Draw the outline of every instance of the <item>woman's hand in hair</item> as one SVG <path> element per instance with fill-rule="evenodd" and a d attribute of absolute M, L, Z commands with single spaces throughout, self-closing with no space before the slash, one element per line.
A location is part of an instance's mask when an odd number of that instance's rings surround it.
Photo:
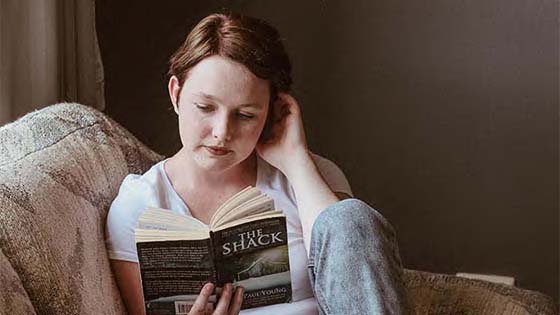
<path fill-rule="evenodd" d="M 257 144 L 257 153 L 269 163 L 283 172 L 294 190 L 303 231 L 305 245 L 309 254 L 312 228 L 313 224 L 320 213 L 326 208 L 339 200 L 322 177 L 307 147 L 299 106 L 294 98 L 286 94 L 281 94 L 276 105 L 275 121 L 272 127 L 272 135 L 267 142 Z"/>
<path fill-rule="evenodd" d="M 309 159 L 309 154 L 299 106 L 296 100 L 288 94 L 284 93 L 279 93 L 278 98 L 274 105 L 273 114 L 273 121 L 271 129 L 271 136 L 265 141 L 258 144 L 256 148 L 259 155 L 270 164 L 282 171 L 285 175 L 289 171 L 290 167 L 302 159 Z"/>

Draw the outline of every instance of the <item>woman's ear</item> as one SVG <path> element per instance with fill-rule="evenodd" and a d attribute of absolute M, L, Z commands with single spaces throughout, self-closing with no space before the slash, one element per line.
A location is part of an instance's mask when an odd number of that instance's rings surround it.
<path fill-rule="evenodd" d="M 169 80 L 168 86 L 168 90 L 170 98 L 174 108 L 174 111 L 178 114 L 179 114 L 178 107 L 178 102 L 179 94 L 181 89 L 179 83 L 179 82 L 176 76 L 172 76 Z"/>

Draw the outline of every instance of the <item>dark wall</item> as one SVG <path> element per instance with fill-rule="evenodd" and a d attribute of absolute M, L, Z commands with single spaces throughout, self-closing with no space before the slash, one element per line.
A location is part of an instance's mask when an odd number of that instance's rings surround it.
<path fill-rule="evenodd" d="M 415 2 L 386 0 L 372 1 L 167 1 L 152 6 L 106 0 L 97 2 L 97 24 L 106 77 L 106 112 L 158 152 L 171 156 L 180 146 L 175 117 L 166 90 L 167 59 L 193 25 L 206 14 L 225 7 L 266 19 L 281 31 L 294 63 L 294 95 L 301 104 L 310 148 L 334 161 L 345 171 L 356 195 L 373 205 L 391 221 L 397 230 L 404 263 L 409 268 L 451 273 L 459 271 L 514 276 L 519 286 L 540 291 L 559 299 L 558 187 L 558 86 L 558 2 L 524 0 L 458 1 L 440 0 Z"/>

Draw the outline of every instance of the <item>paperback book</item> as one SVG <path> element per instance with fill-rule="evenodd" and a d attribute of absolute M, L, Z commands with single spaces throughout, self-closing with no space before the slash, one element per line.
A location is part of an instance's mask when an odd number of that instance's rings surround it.
<path fill-rule="evenodd" d="M 146 310 L 147 315 L 161 315 L 168 314 L 177 315 L 188 314 L 203 285 L 208 282 L 214 283 L 216 288 L 207 305 L 207 313 L 212 312 L 220 295 L 223 285 L 229 282 L 235 287 L 242 286 L 244 290 L 243 309 L 290 302 L 292 298 L 287 236 L 286 219 L 282 212 L 275 209 L 273 200 L 253 187 L 248 187 L 229 199 L 216 210 L 208 225 L 190 216 L 174 213 L 170 210 L 155 208 L 147 208 L 140 218 L 135 233 L 136 243 Z"/>

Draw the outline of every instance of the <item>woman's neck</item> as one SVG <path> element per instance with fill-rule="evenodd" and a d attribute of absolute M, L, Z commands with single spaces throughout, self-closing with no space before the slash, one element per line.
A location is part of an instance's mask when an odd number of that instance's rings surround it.
<path fill-rule="evenodd" d="M 214 191 L 236 189 L 241 189 L 250 185 L 255 186 L 257 178 L 257 160 L 256 153 L 251 154 L 248 158 L 239 164 L 223 171 L 209 171 L 201 168 L 187 155 L 180 151 L 168 160 L 166 167 L 166 171 L 168 176 L 171 180 L 174 187 L 182 189 L 192 190 L 193 189 L 207 191 L 209 190 Z M 184 177 L 183 174 L 189 174 Z"/>

